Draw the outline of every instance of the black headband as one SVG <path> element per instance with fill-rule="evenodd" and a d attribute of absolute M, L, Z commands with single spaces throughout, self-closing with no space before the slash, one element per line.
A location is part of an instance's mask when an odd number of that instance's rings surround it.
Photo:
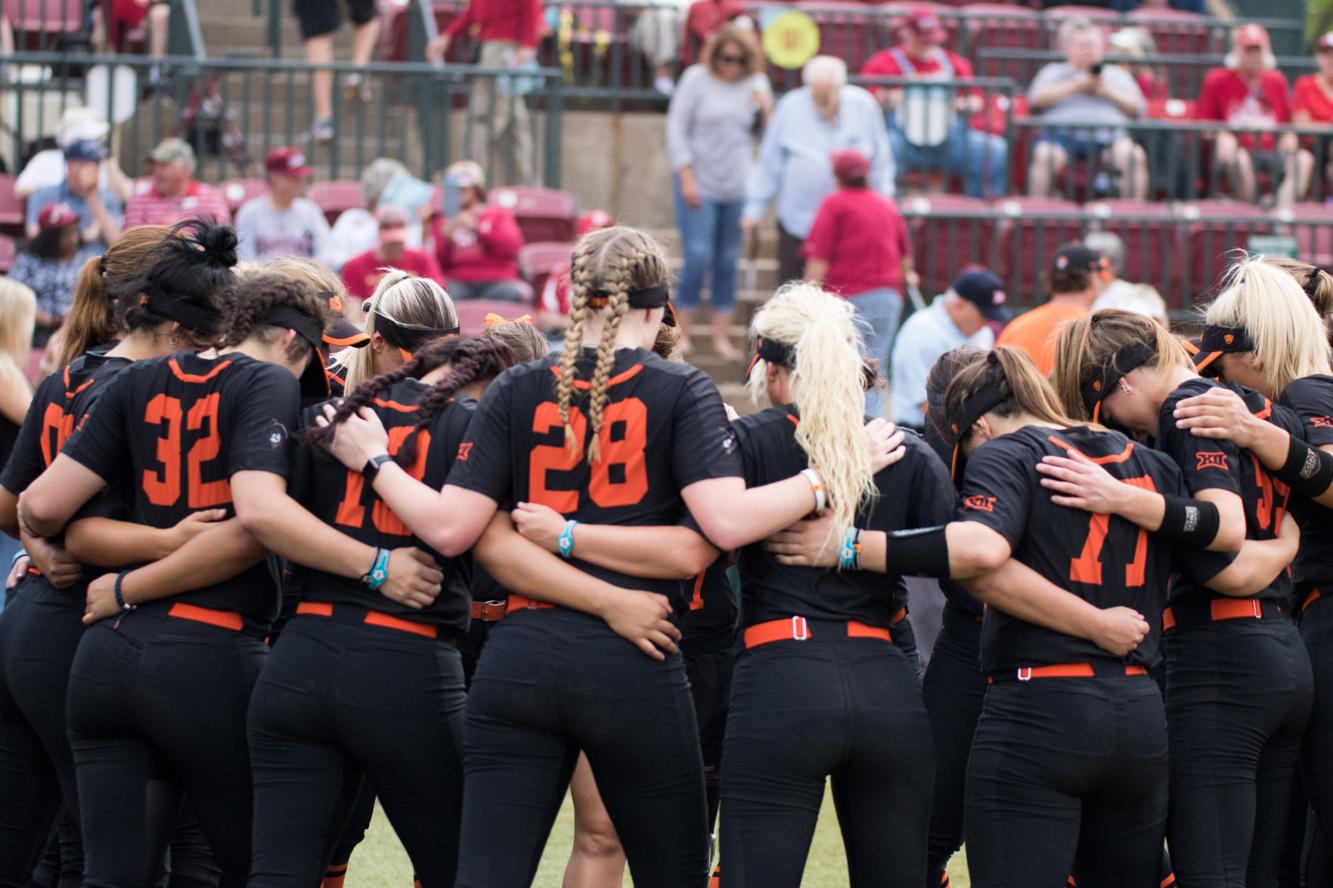
<path fill-rule="evenodd" d="M 263 325 L 291 329 L 308 342 L 314 349 L 319 350 L 323 343 L 323 325 L 317 320 L 289 305 L 278 305 L 271 309 L 259 323 Z"/>
<path fill-rule="evenodd" d="M 1321 273 L 1332 274 L 1328 269 L 1320 266 L 1313 266 L 1307 276 L 1303 289 L 1310 298 L 1313 298 L 1318 289 L 1320 280 Z"/>
<path fill-rule="evenodd" d="M 1254 351 L 1253 345 L 1245 329 L 1219 326 L 1208 325 L 1203 328 L 1200 340 L 1200 351 L 1207 353 L 1236 353 Z"/>
<path fill-rule="evenodd" d="M 958 481 L 957 474 L 960 464 L 961 445 L 974 423 L 987 413 L 1004 403 L 1010 397 L 997 388 L 978 391 L 964 401 L 960 407 L 947 417 L 946 427 L 942 436 L 951 453 L 949 469 L 951 480 Z"/>
<path fill-rule="evenodd" d="M 632 308 L 650 309 L 663 307 L 668 304 L 670 295 L 669 288 L 664 284 L 651 287 L 629 289 L 628 294 L 628 305 Z M 603 308 L 608 304 L 611 294 L 601 290 L 595 290 L 588 294 L 588 306 L 595 309 Z"/>
<path fill-rule="evenodd" d="M 410 353 L 414 353 L 427 343 L 439 338 L 458 334 L 460 329 L 458 325 L 448 328 L 414 328 L 401 325 L 381 313 L 376 312 L 375 331 L 380 333 L 386 341 L 395 347 Z"/>
<path fill-rule="evenodd" d="M 1100 405 L 1123 377 L 1155 357 L 1156 350 L 1147 344 L 1137 343 L 1120 350 L 1113 355 L 1111 361 L 1096 375 L 1081 386 L 1081 396 L 1085 409 L 1089 414 L 1093 422 L 1100 422 Z"/>
<path fill-rule="evenodd" d="M 211 303 L 198 303 L 183 295 L 159 291 L 156 287 L 149 285 L 145 294 L 146 298 L 141 303 L 152 313 L 164 318 L 178 322 L 188 329 L 210 336 L 217 331 L 221 322 L 221 312 Z"/>
<path fill-rule="evenodd" d="M 791 369 L 794 362 L 794 352 L 788 345 L 756 336 L 756 352 L 746 367 L 745 376 L 746 381 L 760 360 L 779 366 L 784 366 Z"/>

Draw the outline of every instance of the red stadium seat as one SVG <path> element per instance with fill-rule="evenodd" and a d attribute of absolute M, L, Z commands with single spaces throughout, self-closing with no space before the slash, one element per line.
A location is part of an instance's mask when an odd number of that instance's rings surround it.
<path fill-rule="evenodd" d="M 1129 12 L 1126 18 L 1129 23 L 1144 28 L 1152 35 L 1159 54 L 1180 55 L 1202 55 L 1213 49 L 1210 29 L 1205 20 L 1196 13 L 1172 9 L 1139 8 Z"/>
<path fill-rule="evenodd" d="M 12 28 L 21 34 L 35 35 L 39 44 L 43 41 L 39 38 L 67 36 L 78 33 L 85 29 L 85 17 L 84 4 L 79 0 L 3 0 L 3 13 Z M 26 42 L 20 42 L 19 49 L 29 48 Z"/>
<path fill-rule="evenodd" d="M 915 257 L 915 268 L 921 276 L 923 289 L 930 293 L 943 292 L 962 268 L 970 264 L 993 265 L 993 241 L 994 217 L 991 205 L 984 200 L 957 195 L 932 195 L 906 198 L 900 203 L 900 208 L 909 225 Z"/>
<path fill-rule="evenodd" d="M 1044 291 L 1043 276 L 1051 258 L 1063 244 L 1081 239 L 1085 215 L 1080 204 L 1053 198 L 1015 197 L 996 202 L 998 214 L 997 247 L 998 254 L 997 269 L 1006 282 L 1011 292 L 1022 295 L 1038 294 Z"/>
<path fill-rule="evenodd" d="M 1229 200 L 1201 200 L 1179 206 L 1178 213 L 1185 221 L 1188 243 L 1187 259 L 1188 269 L 1183 271 L 1190 296 L 1196 298 L 1211 292 L 1221 274 L 1226 269 L 1231 251 L 1247 249 L 1250 234 L 1268 234 L 1272 229 L 1272 220 L 1266 212 L 1256 205 Z"/>
<path fill-rule="evenodd" d="M 1326 268 L 1333 265 L 1333 215 L 1324 203 L 1311 202 L 1294 204 L 1289 210 L 1278 210 L 1273 214 L 1280 224 L 1275 229 L 1276 233 L 1289 234 L 1296 237 L 1298 245 L 1298 254 L 1303 260 Z"/>
<path fill-rule="evenodd" d="M 1180 240 L 1182 232 L 1176 215 L 1167 203 L 1114 198 L 1085 205 L 1092 227 L 1115 234 L 1121 238 L 1125 247 L 1125 260 L 1120 275 L 1125 280 L 1151 282 L 1179 280 L 1179 257 L 1184 254 Z"/>
<path fill-rule="evenodd" d="M 0 235 L 0 274 L 7 274 L 14 265 L 17 251 L 15 238 L 5 235 Z"/>
<path fill-rule="evenodd" d="M 523 245 L 518 257 L 519 270 L 531 285 L 534 293 L 541 293 L 549 276 L 555 268 L 570 261 L 573 244 L 566 242 L 534 242 Z"/>
<path fill-rule="evenodd" d="M 488 314 L 496 314 L 506 318 L 511 318 L 520 313 L 515 310 L 520 307 L 516 302 L 497 300 L 472 299 L 454 301 L 462 336 L 475 336 L 483 330 L 485 319 Z"/>
<path fill-rule="evenodd" d="M 266 189 L 265 181 L 261 179 L 235 179 L 222 182 L 218 187 L 233 215 L 246 202 L 265 193 Z"/>
<path fill-rule="evenodd" d="M 307 196 L 323 210 L 330 224 L 334 223 L 342 212 L 349 209 L 360 209 L 365 207 L 363 192 L 360 183 L 355 180 L 330 180 L 312 183 L 307 189 Z"/>
<path fill-rule="evenodd" d="M 1172 99 L 1152 99 L 1147 101 L 1146 115 L 1147 119 L 1162 120 L 1193 120 L 1197 103 L 1194 99 Z"/>
<path fill-rule="evenodd" d="M 509 210 L 515 215 L 526 242 L 553 241 L 572 242 L 575 238 L 574 227 L 577 215 L 575 200 L 571 194 L 559 190 L 527 186 L 515 186 L 491 190 L 490 202 Z"/>
<path fill-rule="evenodd" d="M 14 193 L 15 176 L 0 173 L 0 233 L 20 237 L 24 234 L 25 212 L 25 202 Z"/>
<path fill-rule="evenodd" d="M 810 0 L 800 4 L 800 9 L 811 17 L 820 30 L 820 53 L 836 56 L 844 60 L 852 71 L 858 71 L 879 48 L 896 43 L 891 26 L 887 24 L 891 19 L 870 10 L 863 3 L 840 0 Z M 896 23 L 896 15 L 892 20 Z"/>
<path fill-rule="evenodd" d="M 973 3 L 959 10 L 962 17 L 965 44 L 978 76 L 1017 76 L 1024 63 L 1018 60 L 984 60 L 978 64 L 979 52 L 984 49 L 1036 50 L 1042 47 L 1043 41 L 1040 15 L 1032 9 L 1004 3 Z"/>

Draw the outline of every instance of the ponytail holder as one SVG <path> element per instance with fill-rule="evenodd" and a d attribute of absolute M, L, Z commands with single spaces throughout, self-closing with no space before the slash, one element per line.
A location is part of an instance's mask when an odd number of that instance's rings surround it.
<path fill-rule="evenodd" d="M 986 357 L 987 362 L 992 366 L 1000 366 L 997 352 L 993 349 L 988 351 Z"/>
<path fill-rule="evenodd" d="M 105 277 L 106 273 L 106 262 L 105 253 L 98 258 L 98 271 L 100 276 Z"/>
<path fill-rule="evenodd" d="M 140 292 L 138 300 L 138 305 L 142 307 L 147 305 L 149 301 L 149 295 L 145 292 Z"/>
<path fill-rule="evenodd" d="M 525 314 L 510 321 L 498 314 L 494 313 L 487 313 L 484 318 L 483 327 L 488 328 L 504 323 L 524 323 L 533 324 L 533 318 L 529 315 Z"/>
<path fill-rule="evenodd" d="M 1307 295 L 1312 298 L 1317 290 L 1319 283 L 1319 278 L 1321 273 L 1329 273 L 1320 266 L 1313 266 L 1308 274 L 1303 288 Z"/>
<path fill-rule="evenodd" d="M 602 293 L 590 294 L 587 298 L 587 307 L 595 309 L 599 309 L 607 307 L 609 303 L 609 296 Z"/>

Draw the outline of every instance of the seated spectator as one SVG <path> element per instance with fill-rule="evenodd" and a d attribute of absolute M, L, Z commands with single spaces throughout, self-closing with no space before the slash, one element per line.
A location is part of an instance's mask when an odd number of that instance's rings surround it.
<path fill-rule="evenodd" d="M 40 229 L 39 216 L 47 207 L 58 204 L 75 213 L 78 219 L 80 236 L 83 242 L 97 245 L 103 250 L 115 243 L 121 233 L 124 209 L 118 196 L 110 190 L 99 186 L 101 165 L 106 158 L 105 150 L 100 143 L 90 140 L 74 140 L 64 150 L 66 174 L 62 183 L 37 188 L 28 200 L 25 232 L 30 239 L 36 237 Z"/>
<path fill-rule="evenodd" d="M 20 198 L 29 198 L 38 188 L 59 185 L 65 182 L 67 169 L 64 152 L 74 141 L 87 140 L 104 145 L 110 130 L 109 124 L 91 109 L 83 107 L 70 107 L 64 111 L 56 132 L 56 147 L 37 152 L 22 169 L 14 183 L 14 194 Z M 123 205 L 133 194 L 133 184 L 113 159 L 107 159 L 100 164 L 98 182 L 99 188 L 113 192 Z"/>
<path fill-rule="evenodd" d="M 830 159 L 839 189 L 822 200 L 802 249 L 806 262 L 806 279 L 850 300 L 858 322 L 864 326 L 867 357 L 875 363 L 877 375 L 884 381 L 893 339 L 901 312 L 904 286 L 918 286 L 919 280 L 913 269 L 912 249 L 908 229 L 893 200 L 869 188 L 870 160 L 857 149 L 844 149 L 833 153 Z M 882 416 L 884 388 L 879 385 L 866 393 L 866 410 L 872 417 Z"/>
<path fill-rule="evenodd" d="M 908 171 L 921 170 L 940 171 L 963 177 L 964 189 L 969 196 L 1000 196 L 1006 192 L 1007 144 L 1001 136 L 972 129 L 968 120 L 984 109 L 986 101 L 980 90 L 951 90 L 936 88 L 872 88 L 887 112 L 888 133 L 898 168 Z M 900 45 L 874 54 L 859 73 L 867 77 L 908 77 L 920 80 L 973 80 L 971 63 L 942 46 L 947 35 L 934 10 L 916 9 L 909 14 L 901 30 Z"/>
<path fill-rule="evenodd" d="M 643 55 L 654 70 L 653 88 L 670 97 L 674 89 L 673 70 L 681 49 L 685 20 L 691 0 L 669 0 L 650 6 L 641 6 L 637 0 L 630 0 L 625 4 L 639 8 L 629 33 L 630 45 Z"/>
<path fill-rule="evenodd" d="M 361 172 L 360 181 L 365 208 L 348 208 L 339 215 L 330 232 L 327 262 L 332 268 L 341 268 L 345 261 L 377 246 L 379 242 L 379 224 L 376 214 L 381 198 L 395 180 L 415 180 L 400 161 L 388 158 L 376 158 Z M 413 225 L 409 233 L 406 245 L 410 248 L 420 248 L 423 244 L 421 227 Z"/>
<path fill-rule="evenodd" d="M 1333 30 L 1322 35 L 1317 42 L 1315 57 L 1318 68 L 1318 73 L 1303 76 L 1296 81 L 1292 96 L 1292 122 L 1302 126 L 1333 124 Z M 1330 149 L 1333 144 L 1333 136 L 1320 136 L 1317 142 L 1316 153 L 1321 162 L 1329 188 L 1333 191 L 1333 153 Z"/>
<path fill-rule="evenodd" d="M 225 199 L 217 189 L 197 181 L 193 176 L 196 163 L 194 149 L 185 141 L 175 136 L 163 140 L 150 154 L 152 180 L 151 187 L 131 198 L 125 213 L 126 228 L 147 224 L 172 225 L 180 221 L 193 218 L 209 219 L 222 224 L 230 224 L 231 216 Z"/>
<path fill-rule="evenodd" d="M 296 256 L 326 260 L 330 229 L 322 209 L 303 194 L 306 181 L 311 173 L 304 154 L 296 148 L 280 148 L 270 153 L 266 159 L 266 193 L 247 202 L 237 211 L 235 225 L 238 242 L 237 254 L 240 261 L 263 262 L 278 256 Z"/>
<path fill-rule="evenodd" d="M 18 255 L 8 277 L 29 287 L 36 295 L 37 305 L 33 347 L 44 347 L 51 335 L 60 325 L 69 311 L 78 277 L 86 261 L 101 254 L 103 250 L 99 244 L 83 244 L 80 237 L 81 220 L 74 208 L 62 203 L 53 203 L 44 207 L 37 216 L 38 232 Z"/>
<path fill-rule="evenodd" d="M 95 17 L 95 29 L 103 31 L 100 35 L 95 32 L 94 42 L 102 51 L 123 52 L 129 34 L 147 21 L 147 46 L 149 58 L 160 60 L 166 55 L 170 20 L 170 0 L 98 0 L 98 5 L 103 14 Z M 148 70 L 146 79 L 150 85 L 156 85 L 161 79 L 160 65 L 154 64 Z"/>
<path fill-rule="evenodd" d="M 375 248 L 350 259 L 342 267 L 342 279 L 349 295 L 361 300 L 369 298 L 388 270 L 395 269 L 410 272 L 415 277 L 428 278 L 442 284 L 443 276 L 435 258 L 428 250 L 408 248 L 407 243 L 413 225 L 408 213 L 400 207 L 384 206 L 377 211 L 378 244 Z"/>
<path fill-rule="evenodd" d="M 1081 244 L 1073 243 L 1063 247 L 1055 254 L 1047 279 L 1049 301 L 1020 315 L 1006 326 L 997 339 L 996 345 L 1016 347 L 1023 350 L 1033 359 L 1042 375 L 1049 375 L 1053 367 L 1055 352 L 1055 340 L 1059 330 L 1066 322 L 1083 318 L 1090 313 L 1106 270 L 1105 260 L 1099 253 Z"/>
<path fill-rule="evenodd" d="M 1036 118 L 1050 126 L 1040 130 L 1029 169 L 1029 192 L 1035 196 L 1052 196 L 1058 178 L 1072 161 L 1093 160 L 1099 168 L 1109 167 L 1118 179 L 1118 192 L 1121 196 L 1142 199 L 1147 197 L 1149 179 L 1146 153 L 1129 136 L 1124 124 L 1143 115 L 1147 104 L 1133 77 L 1121 67 L 1103 64 L 1104 40 L 1102 30 L 1083 17 L 1065 20 L 1059 31 L 1059 43 L 1067 60 L 1048 64 L 1039 71 L 1028 91 L 1028 103 Z"/>
<path fill-rule="evenodd" d="M 1150 31 L 1142 27 L 1132 26 L 1119 29 L 1111 35 L 1109 43 L 1113 55 L 1118 55 L 1138 58 L 1157 55 L 1156 43 Z M 1163 69 L 1154 67 L 1149 64 L 1127 64 L 1122 66 L 1131 73 L 1146 101 L 1165 100 L 1170 98 L 1168 85 Z"/>
<path fill-rule="evenodd" d="M 684 39 L 681 50 L 681 67 L 685 68 L 697 62 L 704 46 L 726 25 L 734 20 L 747 17 L 744 4 L 738 0 L 693 0 L 686 15 Z"/>
<path fill-rule="evenodd" d="M 892 419 L 895 423 L 919 429 L 923 427 L 927 408 L 926 382 L 931 368 L 939 357 L 957 346 L 968 344 L 989 350 L 995 342 L 994 326 L 1002 326 L 1010 319 L 1003 283 L 997 275 L 984 268 L 970 268 L 958 275 L 945 293 L 936 296 L 927 309 L 914 312 L 903 325 L 896 339 L 892 354 Z"/>
<path fill-rule="evenodd" d="M 446 282 L 446 288 L 453 300 L 477 299 L 523 301 L 530 295 L 530 288 L 519 279 L 517 257 L 524 240 L 514 215 L 506 208 L 486 204 L 487 194 L 480 165 L 473 161 L 457 161 L 445 170 L 445 174 L 459 190 L 459 212 L 450 219 L 435 218 L 433 225 L 435 252 Z"/>
<path fill-rule="evenodd" d="M 1104 272 L 1101 278 L 1097 300 L 1093 306 L 1093 310 L 1110 307 L 1109 302 L 1116 302 L 1127 295 L 1137 286 L 1118 277 L 1124 267 L 1125 247 L 1123 240 L 1115 233 L 1104 231 L 1092 231 L 1083 238 L 1083 245 L 1101 255 L 1104 261 Z"/>
<path fill-rule="evenodd" d="M 1278 205 L 1288 206 L 1307 192 L 1313 169 L 1313 156 L 1300 148 L 1298 138 L 1293 132 L 1280 135 L 1263 131 L 1292 121 L 1288 97 L 1288 81 L 1275 65 L 1266 28 L 1249 22 L 1236 28 L 1232 35 L 1232 51 L 1225 57 L 1225 66 L 1210 70 L 1205 76 L 1196 110 L 1197 119 L 1223 122 L 1234 131 L 1216 132 L 1213 147 L 1213 162 L 1218 172 L 1229 179 L 1232 193 L 1238 200 L 1251 201 L 1257 198 L 1257 174 L 1266 174 L 1273 184 Z"/>

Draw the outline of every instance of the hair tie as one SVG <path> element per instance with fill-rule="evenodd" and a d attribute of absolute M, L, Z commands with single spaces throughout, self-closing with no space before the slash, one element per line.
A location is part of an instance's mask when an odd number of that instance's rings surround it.
<path fill-rule="evenodd" d="M 495 313 L 487 313 L 484 318 L 483 324 L 483 328 L 488 328 L 505 323 L 526 323 L 533 326 L 533 319 L 530 315 L 526 314 L 516 318 L 511 321 L 506 319 L 500 315 Z"/>
<path fill-rule="evenodd" d="M 1000 367 L 997 351 L 993 350 L 987 352 L 986 361 L 992 366 Z"/>
<path fill-rule="evenodd" d="M 587 307 L 595 309 L 606 308 L 609 304 L 609 298 L 606 294 L 600 293 L 594 293 L 587 296 Z"/>
<path fill-rule="evenodd" d="M 98 257 L 98 271 L 100 276 L 105 277 L 107 272 L 106 265 L 106 256 L 104 254 Z"/>

